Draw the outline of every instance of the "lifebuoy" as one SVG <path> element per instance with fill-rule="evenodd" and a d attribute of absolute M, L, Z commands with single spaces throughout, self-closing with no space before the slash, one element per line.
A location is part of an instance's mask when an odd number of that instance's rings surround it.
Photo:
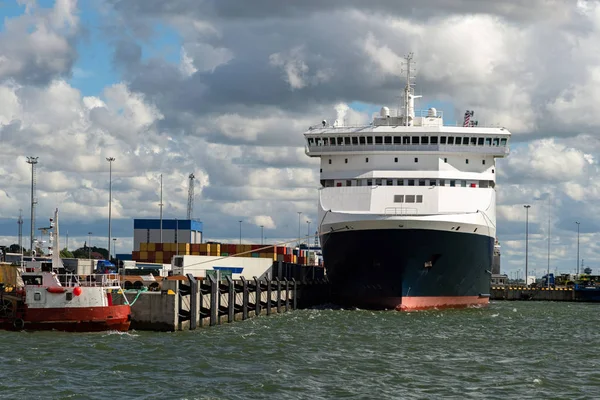
<path fill-rule="evenodd" d="M 23 329 L 25 324 L 23 319 L 18 318 L 13 321 L 13 325 L 15 329 L 20 330 L 22 330 Z"/>
<path fill-rule="evenodd" d="M 48 287 L 46 290 L 50 293 L 63 293 L 67 290 L 63 287 Z"/>

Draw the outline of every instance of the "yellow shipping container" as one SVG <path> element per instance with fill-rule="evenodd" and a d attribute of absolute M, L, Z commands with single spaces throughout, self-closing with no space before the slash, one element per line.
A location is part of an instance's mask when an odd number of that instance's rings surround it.
<path fill-rule="evenodd" d="M 148 244 L 146 243 L 140 243 L 140 251 L 148 251 Z"/>
<path fill-rule="evenodd" d="M 179 243 L 178 246 L 178 250 L 180 254 L 189 254 L 190 248 L 190 244 L 188 243 Z"/>
<path fill-rule="evenodd" d="M 147 251 L 152 252 L 150 251 L 155 251 L 155 243 L 147 243 Z"/>
<path fill-rule="evenodd" d="M 157 259 L 161 259 L 162 261 L 163 257 L 163 251 L 159 251 L 155 252 L 155 258 Z"/>
<path fill-rule="evenodd" d="M 141 260 L 145 260 L 148 259 L 148 252 L 146 251 L 140 251 L 140 258 Z"/>

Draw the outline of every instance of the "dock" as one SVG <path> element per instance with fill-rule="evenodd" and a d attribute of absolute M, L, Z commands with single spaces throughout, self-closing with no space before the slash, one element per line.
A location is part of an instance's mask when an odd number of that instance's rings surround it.
<path fill-rule="evenodd" d="M 519 300 L 540 301 L 585 301 L 573 288 L 561 287 L 552 288 L 540 287 L 535 288 L 522 286 L 492 286 L 490 300 L 506 300 L 515 301 Z"/>

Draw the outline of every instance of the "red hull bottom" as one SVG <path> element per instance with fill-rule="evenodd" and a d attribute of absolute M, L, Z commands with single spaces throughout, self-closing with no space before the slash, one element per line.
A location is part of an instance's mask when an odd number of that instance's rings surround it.
<path fill-rule="evenodd" d="M 487 306 L 489 303 L 489 297 L 471 296 L 412 296 L 410 297 L 403 297 L 399 299 L 399 304 L 394 308 L 398 311 L 414 311 L 434 309 L 463 308 L 474 306 L 479 307 Z"/>
<path fill-rule="evenodd" d="M 113 305 L 115 306 L 99 307 L 65 308 L 27 308 L 22 318 L 7 320 L 2 321 L 2 328 L 10 330 L 56 330 L 74 332 L 125 331 L 129 331 L 131 310 L 129 305 Z"/>

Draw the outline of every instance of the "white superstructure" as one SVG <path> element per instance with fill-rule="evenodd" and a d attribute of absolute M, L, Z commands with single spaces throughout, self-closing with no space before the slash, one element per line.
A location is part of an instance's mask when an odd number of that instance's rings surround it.
<path fill-rule="evenodd" d="M 305 132 L 307 156 L 321 157 L 320 176 L 319 228 L 321 233 L 346 230 L 397 229 L 425 229 L 466 232 L 496 238 L 496 158 L 508 156 L 510 132 L 503 127 L 483 127 L 470 120 L 473 111 L 466 111 L 463 126 L 445 126 L 442 114 L 433 108 L 423 111 L 414 111 L 414 97 L 410 75 L 412 57 L 407 56 L 407 84 L 404 91 L 404 107 L 393 117 L 387 107 L 382 107 L 380 114 L 367 126 L 345 126 L 338 120 L 332 126 L 325 121 Z"/>

